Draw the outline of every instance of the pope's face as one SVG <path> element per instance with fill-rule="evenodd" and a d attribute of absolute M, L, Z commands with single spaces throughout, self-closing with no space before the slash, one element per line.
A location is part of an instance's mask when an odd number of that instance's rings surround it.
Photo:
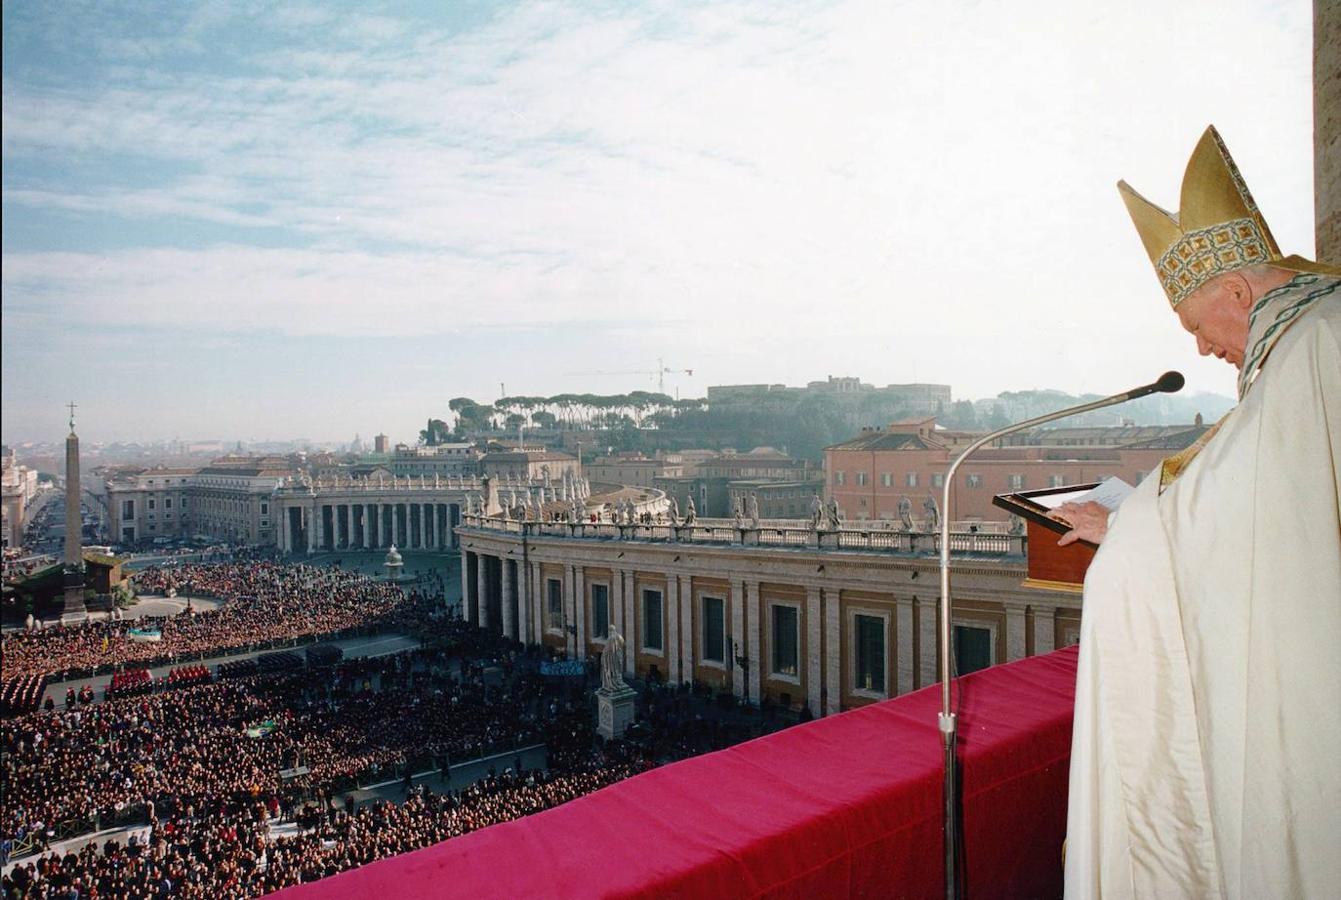
<path fill-rule="evenodd" d="M 1199 354 L 1212 355 L 1241 369 L 1247 339 L 1251 296 L 1241 297 L 1219 285 L 1211 283 L 1196 291 L 1177 306 L 1176 310 L 1183 327 L 1196 338 Z"/>

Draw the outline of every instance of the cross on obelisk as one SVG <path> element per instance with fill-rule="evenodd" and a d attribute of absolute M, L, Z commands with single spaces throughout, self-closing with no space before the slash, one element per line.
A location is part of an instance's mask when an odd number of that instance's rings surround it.
<path fill-rule="evenodd" d="M 70 411 L 69 426 L 71 432 L 73 433 L 75 428 L 75 421 L 74 412 L 76 405 L 72 401 L 67 405 Z"/>

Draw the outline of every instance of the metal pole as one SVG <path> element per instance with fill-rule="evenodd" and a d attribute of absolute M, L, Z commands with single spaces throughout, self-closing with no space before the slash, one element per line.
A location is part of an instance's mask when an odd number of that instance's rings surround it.
<path fill-rule="evenodd" d="M 958 820 L 956 737 L 957 718 L 951 707 L 952 642 L 949 558 L 950 554 L 951 488 L 960 465 L 980 447 L 1003 436 L 1055 420 L 1117 404 L 1156 392 L 1175 392 L 1184 385 L 1181 374 L 1170 372 L 1161 377 L 1157 382 L 1099 400 L 1036 417 L 992 431 L 972 443 L 949 467 L 943 487 L 942 514 L 940 541 L 940 575 L 941 587 L 939 633 L 941 654 L 939 670 L 941 683 L 942 707 L 938 717 L 938 727 L 944 743 L 944 810 L 943 832 L 945 867 L 945 900 L 959 900 L 956 837 L 959 831 Z"/>

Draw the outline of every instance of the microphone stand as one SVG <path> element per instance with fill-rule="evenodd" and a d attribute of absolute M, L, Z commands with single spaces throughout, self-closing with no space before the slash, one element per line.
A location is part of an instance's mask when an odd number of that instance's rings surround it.
<path fill-rule="evenodd" d="M 947 472 L 943 487 L 940 545 L 940 673 L 942 708 L 938 718 L 938 727 L 943 737 L 944 755 L 944 804 L 943 833 L 945 868 L 945 900 L 958 900 L 957 844 L 958 820 L 956 739 L 957 717 L 951 708 L 952 642 L 949 560 L 950 556 L 951 489 L 955 475 L 961 464 L 980 447 L 1004 436 L 1055 420 L 1125 402 L 1157 392 L 1174 393 L 1183 387 L 1184 379 L 1179 372 L 1166 372 L 1157 381 L 1119 394 L 1036 417 L 992 431 L 973 442 L 953 462 Z"/>

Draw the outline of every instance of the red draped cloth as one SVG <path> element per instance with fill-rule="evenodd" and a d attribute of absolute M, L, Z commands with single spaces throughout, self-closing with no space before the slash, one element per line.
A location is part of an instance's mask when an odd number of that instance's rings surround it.
<path fill-rule="evenodd" d="M 943 897 L 942 804 L 942 742 L 936 726 L 940 688 L 934 687 L 792 728 L 735 747 L 659 768 L 555 808 L 281 892 L 286 900 L 401 897 L 524 898 L 614 897 L 707 898 Z M 957 681 L 963 812 L 963 883 L 970 897 L 1060 897 L 1076 652 L 1071 648 L 974 673 Z"/>

